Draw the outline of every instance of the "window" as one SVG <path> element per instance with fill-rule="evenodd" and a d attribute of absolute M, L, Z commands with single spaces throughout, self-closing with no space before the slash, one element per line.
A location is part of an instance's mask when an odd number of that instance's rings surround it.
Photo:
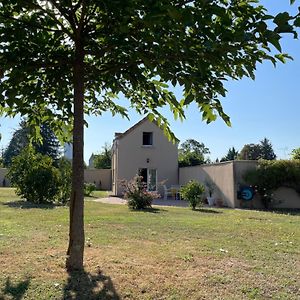
<path fill-rule="evenodd" d="M 153 133 L 151 132 L 143 132 L 143 145 L 148 146 L 153 145 Z"/>

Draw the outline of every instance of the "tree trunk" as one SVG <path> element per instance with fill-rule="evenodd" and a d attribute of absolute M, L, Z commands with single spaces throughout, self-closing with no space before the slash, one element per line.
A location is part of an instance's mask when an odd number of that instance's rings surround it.
<path fill-rule="evenodd" d="M 84 269 L 83 268 L 84 241 L 85 243 L 84 233 L 84 165 L 83 151 L 84 147 L 84 71 L 84 53 L 83 48 L 80 42 L 76 42 L 75 60 L 73 68 L 74 80 L 74 106 L 73 141 L 72 181 L 72 187 L 70 203 L 70 213 L 69 244 L 67 254 L 66 267 L 68 271 Z"/>

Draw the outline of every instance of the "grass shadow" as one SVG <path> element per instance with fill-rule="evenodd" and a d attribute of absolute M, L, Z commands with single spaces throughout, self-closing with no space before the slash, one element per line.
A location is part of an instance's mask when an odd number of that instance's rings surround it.
<path fill-rule="evenodd" d="M 3 203 L 1 204 L 11 208 L 28 209 L 38 208 L 41 209 L 53 209 L 58 206 L 62 206 L 61 205 L 51 204 L 38 204 L 31 202 L 23 200 L 19 200 L 15 201 L 11 201 Z"/>
<path fill-rule="evenodd" d="M 152 208 L 147 208 L 143 210 L 142 211 L 142 212 L 149 213 L 159 213 L 167 211 L 165 209 L 150 207 Z"/>
<path fill-rule="evenodd" d="M 147 213 L 151 213 L 158 214 L 156 213 L 166 212 L 167 210 L 159 208 L 149 207 L 150 208 L 138 209 L 134 209 L 130 208 L 129 207 L 130 211 L 135 212 Z"/>
<path fill-rule="evenodd" d="M 273 213 L 287 215 L 296 216 L 300 216 L 300 209 L 287 209 L 281 208 L 283 209 L 277 209 L 265 210 L 265 211 Z"/>
<path fill-rule="evenodd" d="M 216 214 L 224 213 L 221 211 L 212 209 L 204 208 L 196 208 L 193 210 L 199 212 L 203 213 Z"/>
<path fill-rule="evenodd" d="M 96 275 L 93 275 L 83 270 L 81 271 L 73 271 L 69 273 L 68 281 L 64 287 L 64 291 L 63 300 L 77 300 L 88 299 L 92 300 L 94 299 L 113 300 L 117 300 L 121 299 L 116 290 L 110 277 L 102 273 L 101 270 L 98 270 Z"/>
<path fill-rule="evenodd" d="M 15 284 L 11 282 L 10 278 L 9 276 L 6 280 L 5 286 L 3 290 L 2 291 L 2 295 L 0 295 L 0 300 L 3 300 L 7 298 L 5 297 L 9 297 L 9 299 L 18 300 L 19 300 L 23 299 L 24 295 L 28 289 L 30 282 L 30 278 L 26 278 L 26 280 L 22 281 L 19 282 Z"/>

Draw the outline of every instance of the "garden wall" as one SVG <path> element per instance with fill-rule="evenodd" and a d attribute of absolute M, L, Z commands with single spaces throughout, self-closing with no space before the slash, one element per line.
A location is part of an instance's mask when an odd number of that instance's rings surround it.
<path fill-rule="evenodd" d="M 111 169 L 85 169 L 84 172 L 84 181 L 88 183 L 95 183 L 97 188 L 97 189 L 108 190 L 110 191 L 112 188 L 112 176 Z"/>
<path fill-rule="evenodd" d="M 199 181 L 203 183 L 207 180 L 211 181 L 215 183 L 216 187 L 215 191 L 213 195 L 216 199 L 222 199 L 225 206 L 231 207 L 235 207 L 234 182 L 234 170 L 232 162 L 224 162 L 208 165 L 203 165 L 188 167 L 179 168 L 179 184 L 183 185 L 193 179 Z"/>
<path fill-rule="evenodd" d="M 249 170 L 257 168 L 257 161 L 232 161 L 230 162 L 225 162 L 208 165 L 203 165 L 179 168 L 179 184 L 183 185 L 192 179 L 205 183 L 206 180 L 210 180 L 215 183 L 216 187 L 214 195 L 215 199 L 221 199 L 225 206 L 238 208 L 243 207 L 263 208 L 259 195 L 255 195 L 254 199 L 250 202 L 241 201 L 237 196 L 240 187 L 246 184 L 243 178 L 244 174 Z M 274 192 L 274 197 L 275 201 L 274 208 L 300 208 L 300 197 L 298 193 L 292 189 L 283 187 L 282 187 Z"/>

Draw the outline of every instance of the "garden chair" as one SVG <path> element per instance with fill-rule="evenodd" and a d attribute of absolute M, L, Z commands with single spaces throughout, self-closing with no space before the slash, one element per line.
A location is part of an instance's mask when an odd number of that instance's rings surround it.
<path fill-rule="evenodd" d="M 164 193 L 164 200 L 167 200 L 168 196 L 171 196 L 171 198 L 173 194 L 172 189 L 168 189 L 166 185 L 163 185 Z"/>

